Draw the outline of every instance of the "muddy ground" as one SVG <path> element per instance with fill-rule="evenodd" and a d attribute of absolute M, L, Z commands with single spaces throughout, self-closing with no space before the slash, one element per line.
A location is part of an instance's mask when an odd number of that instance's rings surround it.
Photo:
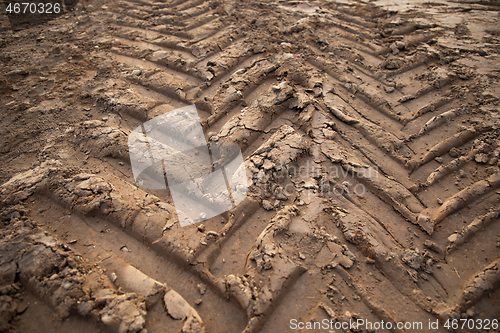
<path fill-rule="evenodd" d="M 205 1 L 92 0 L 65 6 L 63 15 L 32 25 L 11 24 L 2 3 L 0 46 L 0 166 L 0 332 L 308 332 L 306 324 L 331 323 L 317 332 L 446 332 L 445 322 L 460 322 L 457 332 L 499 332 L 494 320 L 500 319 L 500 120 L 499 103 L 500 3 L 494 0 L 416 1 Z M 170 190 L 146 190 L 135 183 L 129 156 L 128 134 L 149 119 L 195 103 L 207 141 L 235 143 L 241 148 L 250 186 L 248 196 L 232 210 L 202 222 L 181 228 Z M 392 328 L 337 326 L 355 320 L 393 324 Z M 423 323 L 419 326 L 396 328 L 397 323 Z"/>

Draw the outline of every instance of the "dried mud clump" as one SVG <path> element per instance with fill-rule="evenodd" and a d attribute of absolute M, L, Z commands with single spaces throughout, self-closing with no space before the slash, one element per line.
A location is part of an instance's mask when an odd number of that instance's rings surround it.
<path fill-rule="evenodd" d="M 3 309 L 0 324 L 3 331 L 9 329 L 9 323 L 15 315 L 23 311 L 21 307 L 21 301 L 17 296 L 19 290 L 28 289 L 35 292 L 37 296 L 45 300 L 53 307 L 59 319 L 63 319 L 74 313 L 90 317 L 105 324 L 115 331 L 120 333 L 131 332 L 139 332 L 144 328 L 146 312 L 144 299 L 132 293 L 124 294 L 116 289 L 98 267 L 93 267 L 71 251 L 67 247 L 32 224 L 24 214 L 18 214 L 2 211 L 2 220 L 9 224 L 1 230 L 0 254 L 0 300 Z"/>

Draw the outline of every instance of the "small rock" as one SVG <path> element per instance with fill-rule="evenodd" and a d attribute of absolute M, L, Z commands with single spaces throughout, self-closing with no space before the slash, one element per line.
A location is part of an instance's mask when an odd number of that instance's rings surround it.
<path fill-rule="evenodd" d="M 438 245 L 434 242 L 428 239 L 424 242 L 424 246 L 429 249 L 435 252 L 440 254 L 444 252 L 443 251 L 439 245 Z"/>
<path fill-rule="evenodd" d="M 396 70 L 400 68 L 400 66 L 397 62 L 393 60 L 389 60 L 385 65 L 385 68 L 389 70 Z"/>
<path fill-rule="evenodd" d="M 299 251 L 298 256 L 301 260 L 305 260 L 306 259 L 305 255 L 300 252 Z"/>
<path fill-rule="evenodd" d="M 337 134 L 338 133 L 328 128 L 324 128 L 322 131 L 326 139 L 331 140 L 335 138 Z"/>
<path fill-rule="evenodd" d="M 254 163 L 256 167 L 260 167 L 263 163 L 263 158 L 261 156 L 257 155 L 251 157 L 251 161 Z"/>
<path fill-rule="evenodd" d="M 132 75 L 139 76 L 142 74 L 142 70 L 138 69 L 137 69 L 133 71 L 132 70 Z"/>
<path fill-rule="evenodd" d="M 187 318 L 189 313 L 190 307 L 185 301 L 178 293 L 173 290 L 169 290 L 164 297 L 164 303 L 168 313 L 173 319 L 179 320 L 183 320 Z"/>
<path fill-rule="evenodd" d="M 202 299 L 197 299 L 195 302 L 196 305 L 200 305 L 202 303 Z"/>
<path fill-rule="evenodd" d="M 273 206 L 268 200 L 263 200 L 262 203 L 262 205 L 264 209 L 270 211 L 268 210 L 273 210 L 274 207 Z"/>
<path fill-rule="evenodd" d="M 410 267 L 416 270 L 418 270 L 422 264 L 424 259 L 422 253 L 421 254 L 418 250 L 414 250 L 408 249 L 406 250 L 405 250 L 402 256 L 402 261 Z"/>
<path fill-rule="evenodd" d="M 116 272 L 115 274 L 114 272 L 110 274 L 110 279 L 113 283 L 114 282 L 118 279 L 117 278 Z"/>
<path fill-rule="evenodd" d="M 201 283 L 197 284 L 198 291 L 199 291 L 201 295 L 204 295 L 206 291 L 207 288 L 205 284 Z"/>
<path fill-rule="evenodd" d="M 79 314 L 84 317 L 86 316 L 92 311 L 93 307 L 93 302 L 91 301 L 87 301 L 89 302 L 80 302 L 78 305 L 77 309 Z"/>
<path fill-rule="evenodd" d="M 484 154 L 480 153 L 482 154 L 478 154 L 475 156 L 475 160 L 477 163 L 486 164 L 489 160 L 489 158 L 487 154 Z"/>
<path fill-rule="evenodd" d="M 342 184 L 343 189 L 348 193 L 349 193 L 350 188 L 351 184 L 347 181 L 343 181 Z"/>
<path fill-rule="evenodd" d="M 435 162 L 436 161 L 439 163 L 443 163 L 443 158 L 438 156 L 438 157 L 435 158 Z"/>
<path fill-rule="evenodd" d="M 208 231 L 206 235 L 207 239 L 215 239 L 219 238 L 220 235 L 217 232 L 213 231 Z"/>
<path fill-rule="evenodd" d="M 444 204 L 443 203 L 443 201 L 439 198 L 437 198 L 437 203 L 440 205 Z"/>
<path fill-rule="evenodd" d="M 451 243 L 453 243 L 457 240 L 459 235 L 455 233 L 453 234 L 448 237 L 448 241 Z"/>
<path fill-rule="evenodd" d="M 122 166 L 124 165 L 124 162 L 119 162 L 119 165 Z"/>
<path fill-rule="evenodd" d="M 274 165 L 269 159 L 265 159 L 263 164 L 262 168 L 266 170 L 266 171 L 271 169 L 275 166 Z"/>
<path fill-rule="evenodd" d="M 466 312 L 466 314 L 470 317 L 474 317 L 475 315 L 475 311 L 473 307 L 469 308 Z"/>
<path fill-rule="evenodd" d="M 276 198 L 280 200 L 288 200 L 288 197 L 283 189 L 282 189 L 276 194 Z"/>
<path fill-rule="evenodd" d="M 204 224 L 200 224 L 201 225 L 198 225 L 197 229 L 199 230 L 197 231 L 203 232 L 205 231 L 205 227 Z"/>
<path fill-rule="evenodd" d="M 460 156 L 461 156 L 460 150 L 455 147 L 454 147 L 450 149 L 449 154 L 451 157 L 456 158 Z"/>
<path fill-rule="evenodd" d="M 460 169 L 459 173 L 459 177 L 462 178 L 466 178 L 467 174 L 466 176 L 466 172 L 462 169 Z"/>
<path fill-rule="evenodd" d="M 122 246 L 120 249 L 121 251 L 126 252 L 131 252 L 126 246 Z"/>
<path fill-rule="evenodd" d="M 92 117 L 92 113 L 88 112 L 85 112 L 85 116 L 90 117 L 88 118 Z"/>
<path fill-rule="evenodd" d="M 73 284 L 67 281 L 63 281 L 63 284 L 62 282 L 61 287 L 67 290 L 71 288 L 72 285 Z"/>
<path fill-rule="evenodd" d="M 343 267 L 343 268 L 348 269 L 352 267 L 353 263 L 353 261 L 347 257 L 346 256 L 342 256 L 335 260 Z"/>
<path fill-rule="evenodd" d="M 431 274 L 433 274 L 433 271 L 432 266 L 434 262 L 432 259 L 428 259 L 426 262 L 426 264 L 425 269 L 426 273 Z"/>
<path fill-rule="evenodd" d="M 395 91 L 395 88 L 391 86 L 384 86 L 384 90 L 388 93 L 391 93 Z"/>
<path fill-rule="evenodd" d="M 393 54 L 395 55 L 399 53 L 399 50 L 396 44 L 394 43 L 390 45 L 390 49 L 391 49 Z"/>
<path fill-rule="evenodd" d="M 369 257 L 366 258 L 366 263 L 369 264 L 374 264 L 376 263 L 375 260 Z"/>
<path fill-rule="evenodd" d="M 404 50 L 406 48 L 406 44 L 402 41 L 396 41 L 395 43 L 396 47 L 400 50 Z"/>
<path fill-rule="evenodd" d="M 17 314 L 21 314 L 24 313 L 29 306 L 29 303 L 27 301 L 23 301 L 19 304 L 18 305 L 16 310 Z"/>

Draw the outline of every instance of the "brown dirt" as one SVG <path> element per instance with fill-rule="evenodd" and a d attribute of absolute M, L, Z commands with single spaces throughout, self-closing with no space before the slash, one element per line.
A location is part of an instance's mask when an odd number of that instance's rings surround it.
<path fill-rule="evenodd" d="M 403 4 L 392 0 L 363 1 L 178 1 L 82 1 L 72 11 L 36 25 L 11 28 L 8 17 L 1 16 L 0 69 L 0 154 L 0 331 L 17 332 L 292 332 L 291 322 L 343 322 L 360 319 L 375 322 L 423 322 L 423 329 L 376 330 L 380 332 L 444 332 L 446 319 L 500 319 L 500 143 L 498 1 L 416 1 Z M 251 185 L 249 195 L 233 210 L 197 224 L 180 227 L 170 191 L 142 189 L 135 184 L 128 151 L 128 134 L 147 120 L 189 104 L 196 104 L 207 140 L 234 143 L 240 146 Z M 365 327 L 330 331 L 375 332 Z M 428 322 L 440 320 L 439 329 L 428 329 Z"/>

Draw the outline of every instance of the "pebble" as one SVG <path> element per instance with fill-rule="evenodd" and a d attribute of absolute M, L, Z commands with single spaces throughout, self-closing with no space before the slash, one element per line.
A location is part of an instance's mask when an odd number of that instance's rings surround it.
<path fill-rule="evenodd" d="M 393 54 L 395 54 L 395 55 L 399 53 L 399 50 L 397 46 L 395 45 L 397 44 L 391 44 L 390 46 L 390 50 L 391 49 Z"/>
<path fill-rule="evenodd" d="M 469 308 L 466 312 L 467 316 L 472 317 L 476 316 L 475 315 L 475 311 L 473 307 Z"/>
<path fill-rule="evenodd" d="M 201 295 L 204 295 L 206 291 L 207 288 L 205 284 L 201 283 L 199 283 L 198 285 L 197 283 L 197 288 Z"/>
<path fill-rule="evenodd" d="M 439 245 L 429 239 L 424 242 L 424 246 L 437 253 L 442 253 L 443 251 L 439 246 Z"/>
<path fill-rule="evenodd" d="M 66 281 L 64 281 L 61 285 L 61 287 L 67 290 L 73 285 L 70 282 Z"/>
<path fill-rule="evenodd" d="M 395 88 L 390 86 L 384 86 L 384 90 L 388 93 L 391 93 L 395 91 Z"/>
<path fill-rule="evenodd" d="M 489 160 L 489 158 L 487 154 L 477 154 L 475 157 L 475 161 L 478 163 L 484 164 L 488 162 Z"/>
<path fill-rule="evenodd" d="M 454 147 L 450 149 L 449 154 L 451 157 L 456 158 L 460 156 L 461 155 L 459 150 L 456 148 Z"/>
<path fill-rule="evenodd" d="M 391 70 L 396 70 L 400 68 L 399 64 L 396 61 L 390 60 L 386 63 L 385 67 L 386 69 Z"/>
<path fill-rule="evenodd" d="M 263 208 L 268 211 L 273 209 L 274 208 L 272 204 L 267 200 L 263 200 L 262 203 Z"/>
<path fill-rule="evenodd" d="M 133 71 L 132 70 L 132 75 L 139 76 L 142 74 L 142 70 L 138 69 L 137 69 Z"/>
<path fill-rule="evenodd" d="M 92 308 L 92 303 L 90 302 L 82 302 L 78 304 L 78 309 L 77 307 L 78 312 L 80 315 L 85 317 L 86 316 L 91 312 Z"/>
<path fill-rule="evenodd" d="M 436 157 L 435 160 L 436 161 L 439 163 L 443 163 L 443 158 L 441 157 Z"/>
<path fill-rule="evenodd" d="M 443 203 L 443 201 L 439 198 L 437 198 L 437 203 L 440 205 L 444 204 Z"/>
<path fill-rule="evenodd" d="M 337 134 L 338 133 L 328 128 L 324 128 L 322 131 L 326 139 L 331 140 L 335 138 Z"/>
<path fill-rule="evenodd" d="M 398 42 L 395 42 L 396 47 L 400 50 L 402 50 L 406 48 L 406 44 L 405 43 L 401 41 L 396 41 Z"/>

